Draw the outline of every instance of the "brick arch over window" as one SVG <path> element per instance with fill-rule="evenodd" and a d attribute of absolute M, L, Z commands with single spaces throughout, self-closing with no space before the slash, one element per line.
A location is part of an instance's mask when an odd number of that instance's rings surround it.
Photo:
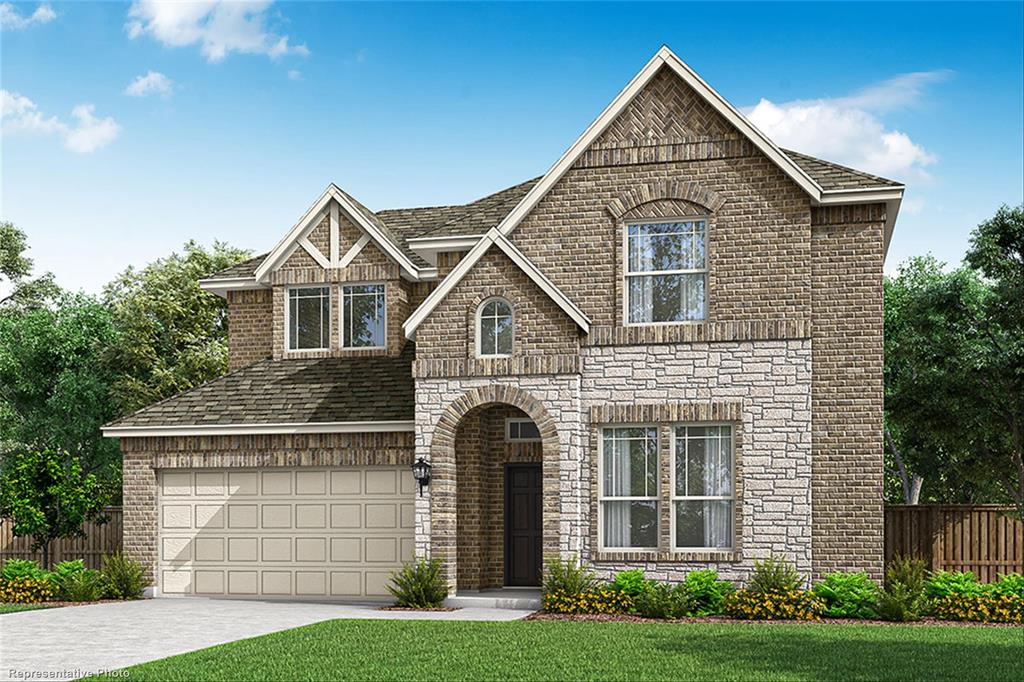
<path fill-rule="evenodd" d="M 542 450 L 542 524 L 543 530 L 542 551 L 544 564 L 559 556 L 560 499 L 559 494 L 559 475 L 561 444 L 556 424 L 541 401 L 521 389 L 507 385 L 490 385 L 469 390 L 449 404 L 434 428 L 430 449 L 432 472 L 430 487 L 430 556 L 441 560 L 444 574 L 452 592 L 457 588 L 457 500 L 456 435 L 464 417 L 477 409 L 493 405 L 511 405 L 523 411 L 534 421 L 540 431 Z"/>
<path fill-rule="evenodd" d="M 476 358 L 476 321 L 479 308 L 487 299 L 500 298 L 508 302 L 512 308 L 514 326 L 518 324 L 520 320 L 519 314 L 522 309 L 523 300 L 521 296 L 511 288 L 493 287 L 488 287 L 480 290 L 466 311 L 467 345 L 467 358 Z M 517 355 L 518 343 L 514 341 L 513 350 L 513 355 Z M 514 338 L 518 339 L 517 331 L 514 327 L 513 332 Z"/>
<path fill-rule="evenodd" d="M 685 201 L 699 205 L 714 213 L 723 206 L 726 200 L 721 194 L 693 182 L 660 181 L 637 185 L 616 197 L 606 205 L 607 211 L 616 219 L 620 219 L 628 212 L 637 207 L 650 202 L 669 199 Z"/>

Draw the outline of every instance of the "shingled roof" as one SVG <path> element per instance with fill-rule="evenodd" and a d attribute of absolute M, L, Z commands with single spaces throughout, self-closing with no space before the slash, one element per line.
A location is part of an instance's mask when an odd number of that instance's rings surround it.
<path fill-rule="evenodd" d="M 140 410 L 109 424 L 104 428 L 191 426 L 203 426 L 394 421 L 412 420 L 414 416 L 414 391 L 411 366 L 415 353 L 413 343 L 408 343 L 400 357 L 350 357 L 314 359 L 290 359 L 286 362 L 266 359 Z"/>
<path fill-rule="evenodd" d="M 833 190 L 890 187 L 901 187 L 901 183 L 814 157 L 790 150 L 781 150 L 788 156 L 817 183 L 826 191 Z"/>

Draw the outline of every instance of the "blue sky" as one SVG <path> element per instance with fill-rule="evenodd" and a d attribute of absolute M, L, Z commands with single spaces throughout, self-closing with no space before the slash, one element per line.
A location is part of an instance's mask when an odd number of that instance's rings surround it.
<path fill-rule="evenodd" d="M 62 286 L 96 292 L 120 270 L 166 255 L 192 237 L 206 244 L 217 238 L 261 253 L 274 245 L 331 180 L 373 208 L 460 203 L 543 173 L 663 43 L 781 144 L 902 180 L 909 186 L 887 262 L 888 272 L 909 256 L 930 251 L 945 261 L 960 262 L 970 229 L 1002 204 L 1024 201 L 1024 4 L 983 4 L 510 4 L 146 3 L 0 3 L 0 87 L 3 91 L 0 215 L 25 229 L 39 270 L 53 270 Z"/>

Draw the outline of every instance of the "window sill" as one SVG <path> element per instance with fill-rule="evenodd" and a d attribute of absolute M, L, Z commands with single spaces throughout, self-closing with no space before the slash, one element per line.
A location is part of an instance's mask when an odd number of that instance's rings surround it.
<path fill-rule="evenodd" d="M 602 550 L 595 553 L 592 557 L 593 562 L 649 562 L 672 563 L 711 562 L 738 562 L 743 560 L 742 551 L 736 550 L 710 550 L 661 551 L 657 550 Z"/>

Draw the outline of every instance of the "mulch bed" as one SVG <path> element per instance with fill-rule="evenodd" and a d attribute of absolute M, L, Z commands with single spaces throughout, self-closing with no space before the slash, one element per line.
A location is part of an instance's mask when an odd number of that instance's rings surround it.
<path fill-rule="evenodd" d="M 898 622 L 879 620 L 826 618 L 816 621 L 786 620 L 755 620 L 735 619 L 722 616 L 694 617 L 672 620 L 646 618 L 634 615 L 623 614 L 619 615 L 599 614 L 561 614 L 538 611 L 528 616 L 523 620 L 598 622 L 674 623 L 678 624 L 699 623 L 768 625 L 781 623 L 786 624 L 816 624 L 902 626 L 934 626 L 938 625 L 966 627 L 1022 627 L 1011 623 L 988 623 L 968 621 L 955 621 L 924 618 L 920 621 Z"/>
<path fill-rule="evenodd" d="M 393 606 L 383 606 L 378 608 L 378 610 L 385 611 L 398 611 L 421 612 L 448 612 L 460 610 L 458 607 L 442 607 L 420 608 L 405 607 L 391 605 Z"/>

